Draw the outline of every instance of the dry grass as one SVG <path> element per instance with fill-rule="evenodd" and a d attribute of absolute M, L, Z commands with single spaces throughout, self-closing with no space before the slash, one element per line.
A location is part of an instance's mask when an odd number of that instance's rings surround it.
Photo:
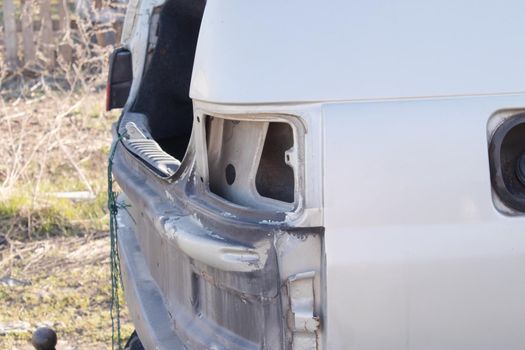
<path fill-rule="evenodd" d="M 27 348 L 31 332 L 37 326 L 47 324 L 57 329 L 63 349 L 107 349 L 111 341 L 109 255 L 109 241 L 107 231 L 108 215 L 106 209 L 106 161 L 111 139 L 110 128 L 118 115 L 103 111 L 104 90 L 96 91 L 81 91 L 68 95 L 55 91 L 48 91 L 29 99 L 17 99 L 3 105 L 0 121 L 0 137 L 6 141 L 0 145 L 0 151 L 5 157 L 0 166 L 0 277 L 9 276 L 18 280 L 30 281 L 31 285 L 14 286 L 0 285 L 0 331 L 10 325 L 15 328 L 0 337 L 0 349 Z M 130 335 L 132 325 L 124 323 L 124 335 Z M 66 194 L 78 199 L 61 198 Z"/>
<path fill-rule="evenodd" d="M 51 71 L 43 69 L 45 65 L 28 67 L 6 74 L 0 56 L 0 140 L 0 153 L 3 157 L 0 163 L 0 308 L 0 349 L 31 349 L 28 343 L 32 332 L 38 325 L 50 325 L 58 331 L 60 349 L 106 349 L 111 345 L 110 294 L 108 220 L 106 208 L 106 162 L 111 140 L 111 125 L 117 120 L 117 113 L 104 112 L 104 91 L 108 53 L 112 49 L 99 47 L 91 41 L 92 33 L 87 25 L 69 38 L 74 48 L 74 63 L 70 65 L 59 65 Z M 9 285 L 4 277 L 31 284 Z M 125 321 L 123 335 L 130 335 L 132 325 Z"/>
<path fill-rule="evenodd" d="M 111 141 L 110 129 L 116 115 L 103 112 L 101 104 L 103 91 L 96 93 L 67 96 L 54 92 L 47 92 L 44 99 L 19 100 L 3 106 L 0 121 L 0 138 L 5 141 L 0 146 L 0 151 L 4 156 L 4 162 L 0 163 L 0 216 L 16 217 L 19 223 L 5 228 L 5 222 L 0 222 L 7 239 L 28 238 L 44 233 L 45 237 L 72 232 L 69 228 L 61 231 L 52 227 L 53 223 L 45 220 L 49 216 L 62 217 L 57 223 L 62 227 L 66 221 L 84 231 L 103 230 L 105 220 L 96 209 L 102 206 L 105 200 L 105 190 L 106 182 L 104 171 L 108 149 Z M 78 197 L 79 201 L 73 202 L 64 196 Z M 25 231 L 20 226 L 20 221 L 25 217 Z"/>

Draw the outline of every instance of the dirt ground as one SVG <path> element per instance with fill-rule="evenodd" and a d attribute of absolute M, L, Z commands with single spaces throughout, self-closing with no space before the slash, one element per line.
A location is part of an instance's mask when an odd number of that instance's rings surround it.
<path fill-rule="evenodd" d="M 111 321 L 110 314 L 111 288 L 109 266 L 108 214 L 106 208 L 107 158 L 111 140 L 111 126 L 119 114 L 104 112 L 104 87 L 82 89 L 78 92 L 46 90 L 45 84 L 36 80 L 22 87 L 18 95 L 10 96 L 3 95 L 0 105 L 0 150 L 3 158 L 0 167 L 0 349 L 32 349 L 29 342 L 33 330 L 44 324 L 57 330 L 59 342 L 57 349 L 111 349 Z M 133 330 L 124 309 L 123 337 L 127 337 Z"/>
<path fill-rule="evenodd" d="M 39 326 L 49 326 L 57 331 L 59 339 L 58 349 L 108 349 L 111 341 L 111 320 L 109 314 L 109 308 L 111 295 L 108 252 L 109 242 L 106 234 L 92 237 L 57 237 L 13 246 L 14 255 L 6 251 L 2 263 L 12 263 L 10 278 L 4 278 L 0 285 L 0 301 L 2 305 L 2 312 L 0 316 L 0 333 L 4 333 L 0 338 L 0 349 L 33 349 L 28 343 L 32 330 Z M 125 323 L 123 330 L 124 335 L 129 335 L 133 329 L 129 323 Z"/>

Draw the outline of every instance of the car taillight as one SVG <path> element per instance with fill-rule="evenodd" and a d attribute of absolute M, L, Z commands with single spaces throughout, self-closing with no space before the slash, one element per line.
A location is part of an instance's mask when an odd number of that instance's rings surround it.
<path fill-rule="evenodd" d="M 132 65 L 131 52 L 124 48 L 119 48 L 114 51 L 110 57 L 106 96 L 106 110 L 108 111 L 115 108 L 122 108 L 125 104 L 129 95 L 130 90 L 133 79 Z"/>

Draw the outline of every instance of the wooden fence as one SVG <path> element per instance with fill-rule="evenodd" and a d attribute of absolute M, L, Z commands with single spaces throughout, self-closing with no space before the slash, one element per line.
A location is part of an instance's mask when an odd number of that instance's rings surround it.
<path fill-rule="evenodd" d="M 102 46 L 115 43 L 120 35 L 125 7 L 125 1 L 117 0 L 1 0 L 2 4 L 3 25 L 4 67 L 10 71 L 14 71 L 21 67 L 25 68 L 37 66 L 53 69 L 58 58 L 69 64 L 73 60 L 74 40 L 82 37 L 82 35 L 72 35 L 82 24 L 85 38 L 86 32 L 85 27 L 90 27 L 88 40 Z"/>

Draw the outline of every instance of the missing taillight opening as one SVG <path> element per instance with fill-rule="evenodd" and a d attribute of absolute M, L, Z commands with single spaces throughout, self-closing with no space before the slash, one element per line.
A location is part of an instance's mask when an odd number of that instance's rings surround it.
<path fill-rule="evenodd" d="M 290 125 L 285 123 L 271 122 L 269 124 L 263 150 L 259 161 L 259 165 L 255 181 L 257 191 L 262 196 L 290 203 L 294 203 L 294 173 L 292 168 L 286 163 L 290 161 L 287 151 L 293 147 L 293 131 Z"/>
<path fill-rule="evenodd" d="M 266 208 L 272 206 L 283 206 L 287 209 L 294 203 L 295 183 L 294 167 L 290 160 L 289 152 L 294 146 L 294 133 L 291 125 L 285 122 L 246 120 L 235 120 L 206 116 L 206 134 L 208 165 L 209 187 L 211 192 L 235 204 L 255 208 Z"/>

